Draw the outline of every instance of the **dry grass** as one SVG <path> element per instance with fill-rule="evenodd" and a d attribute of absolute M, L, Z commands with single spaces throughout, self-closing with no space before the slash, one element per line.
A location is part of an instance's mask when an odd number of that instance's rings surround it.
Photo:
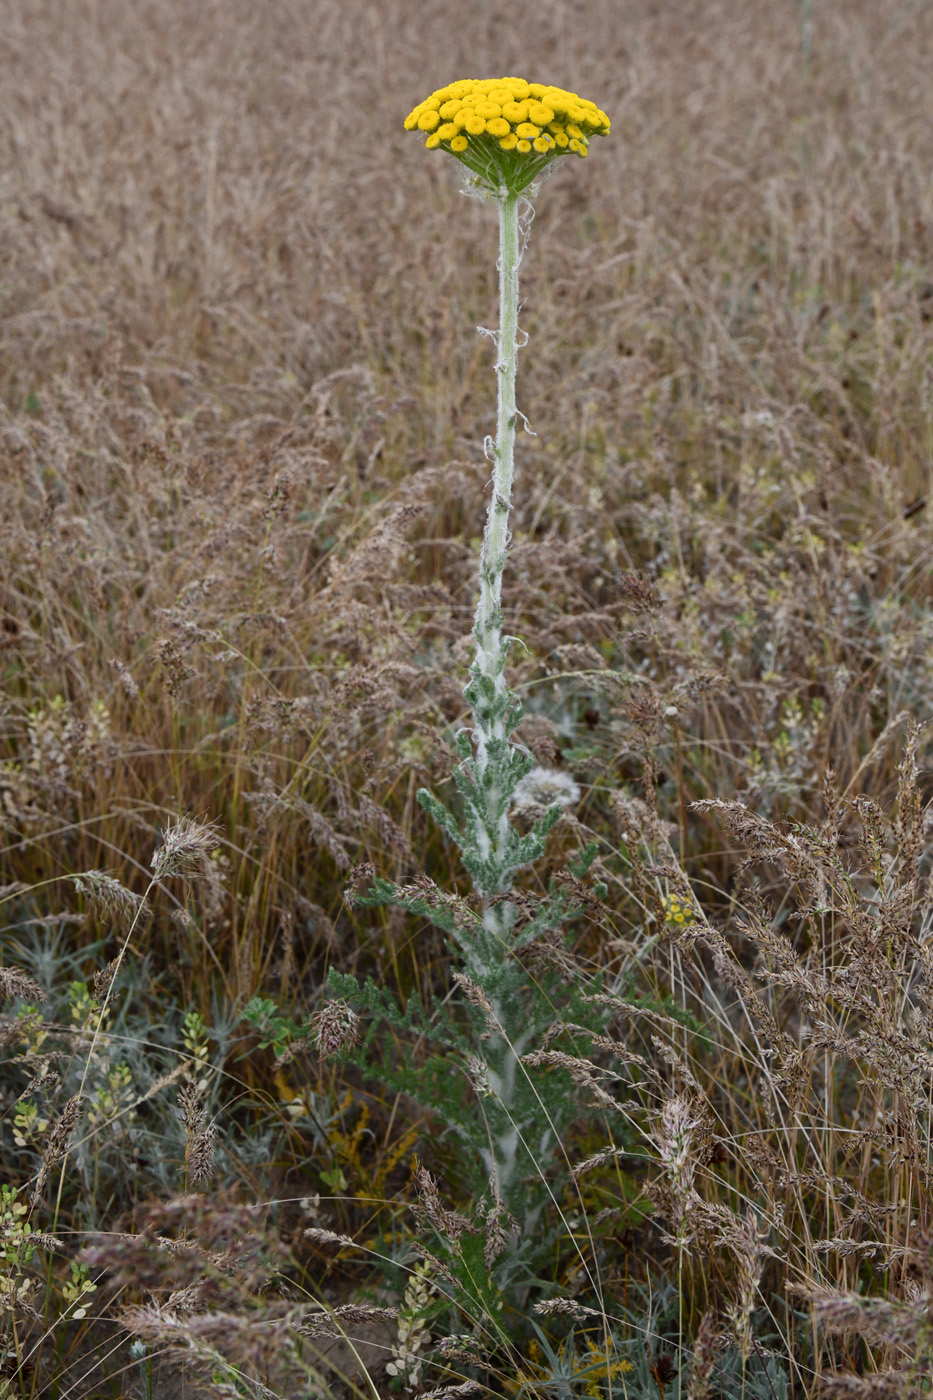
<path fill-rule="evenodd" d="M 444 790 L 465 671 L 493 395 L 490 346 L 473 329 L 496 319 L 493 219 L 457 193 L 457 170 L 400 128 L 414 99 L 456 75 L 519 72 L 590 94 L 614 119 L 611 137 L 544 186 L 526 262 L 519 402 L 538 435 L 521 439 L 507 608 L 528 744 L 584 784 L 579 828 L 597 838 L 610 894 L 571 949 L 580 979 L 604 973 L 649 1088 L 628 1088 L 618 1123 L 582 1115 L 576 1158 L 614 1147 L 580 1213 L 619 1210 L 601 1245 L 599 1307 L 630 1317 L 639 1283 L 677 1285 L 679 1321 L 612 1388 L 675 1396 L 681 1343 L 694 1353 L 692 1393 L 700 1397 L 709 1338 L 727 1326 L 745 1364 L 769 1334 L 796 1395 L 827 1382 L 914 1394 L 884 1373 L 928 1352 L 930 1035 L 926 1002 L 927 738 L 933 663 L 929 481 L 933 453 L 933 31 L 923 4 L 885 0 L 818 5 L 808 75 L 793 1 L 542 4 L 520 21 L 495 6 L 263 4 L 35 0 L 5 17 L 0 66 L 0 849 L 5 965 L 25 969 L 51 998 L 46 1042 L 9 1014 L 2 1175 L 28 1195 L 46 1173 L 37 1230 L 123 1233 L 133 1268 L 88 1254 L 101 1286 L 88 1311 L 110 1319 L 131 1303 L 138 1336 L 163 1336 L 168 1294 L 204 1283 L 211 1308 L 189 1308 L 177 1342 L 244 1360 L 284 1395 L 305 1394 L 270 1342 L 300 1330 L 299 1299 L 403 1301 L 362 1263 L 307 1242 L 306 1224 L 351 1235 L 401 1259 L 410 1239 L 408 1165 L 417 1144 L 452 1199 L 464 1185 L 435 1122 L 309 1056 L 277 1068 L 240 1018 L 255 995 L 302 1024 L 317 1005 L 327 966 L 364 971 L 429 1003 L 450 984 L 443 940 L 412 920 L 350 909 L 342 894 L 351 865 L 466 886 L 413 798 L 420 783 Z M 70 1070 L 91 1044 L 95 1011 L 68 983 L 90 981 L 120 951 L 128 896 L 74 887 L 73 876 L 106 869 L 138 898 L 149 886 L 152 850 L 183 813 L 219 822 L 220 846 L 155 890 L 113 990 L 94 1111 L 58 1188 Z M 172 1229 L 212 1256 L 147 1270 L 159 1207 L 203 1156 L 216 1148 L 217 1208 Z M 67 1368 L 96 1335 L 89 1320 L 58 1327 L 15 1382 L 23 1395 L 95 1395 Z M 210 1240 L 245 1202 L 316 1196 L 335 1200 L 273 1209 L 260 1261 L 241 1273 Z M 555 1283 L 588 1306 L 581 1261 L 555 1221 Z M 182 1015 L 197 1011 L 210 1031 L 210 1071 L 182 1039 Z M 504 1348 L 483 1382 L 517 1396 L 519 1362 Z M 219 1141 L 181 1076 L 206 1073 Z M 839 1293 L 887 1299 L 870 1326 Z M 684 926 L 664 919 L 673 893 L 695 912 Z M 557 1385 L 541 1351 L 526 1386 Z M 18 1098 L 37 1104 L 36 1123 L 13 1130 Z M 285 1275 L 292 1288 L 270 1301 L 268 1278 Z M 646 1178 L 663 1228 L 646 1223 Z"/>

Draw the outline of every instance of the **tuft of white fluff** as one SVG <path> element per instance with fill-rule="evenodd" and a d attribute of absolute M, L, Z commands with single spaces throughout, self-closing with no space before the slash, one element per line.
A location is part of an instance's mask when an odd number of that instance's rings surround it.
<path fill-rule="evenodd" d="M 578 804 L 581 798 L 581 789 L 571 775 L 556 769 L 539 766 L 534 768 L 522 778 L 515 788 L 512 800 L 513 806 L 519 808 L 539 807 L 546 808 L 556 805 L 569 808 Z"/>

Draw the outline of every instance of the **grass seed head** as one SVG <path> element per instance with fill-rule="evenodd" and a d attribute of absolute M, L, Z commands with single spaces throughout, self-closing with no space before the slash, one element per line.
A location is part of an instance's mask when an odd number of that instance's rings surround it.
<path fill-rule="evenodd" d="M 312 1034 L 318 1054 L 323 1058 L 328 1058 L 355 1044 L 359 1038 L 360 1026 L 360 1017 L 344 1000 L 332 999 L 325 1002 L 315 1013 L 312 1019 Z"/>
<path fill-rule="evenodd" d="M 156 881 L 175 876 L 187 878 L 212 878 L 211 858 L 218 847 L 218 827 L 213 823 L 204 824 L 184 816 L 164 832 L 162 843 L 153 854 L 151 865 Z"/>
<path fill-rule="evenodd" d="M 47 995 L 42 987 L 32 978 L 18 968 L 0 968 L 0 1000 L 6 1000 L 10 1001 L 20 999 L 27 1002 L 38 1003 L 47 1001 Z"/>
<path fill-rule="evenodd" d="M 73 878 L 75 889 L 86 897 L 90 906 L 99 917 L 108 919 L 119 932 L 126 932 L 139 912 L 142 901 L 141 896 L 127 889 L 118 879 L 99 870 L 88 870 Z"/>

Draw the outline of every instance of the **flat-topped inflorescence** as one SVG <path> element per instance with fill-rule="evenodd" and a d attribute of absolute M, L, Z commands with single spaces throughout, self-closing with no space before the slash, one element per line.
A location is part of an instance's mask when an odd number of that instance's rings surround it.
<path fill-rule="evenodd" d="M 405 120 L 405 129 L 426 132 L 426 148 L 447 150 L 463 163 L 492 194 L 500 194 L 503 186 L 513 195 L 527 188 L 552 160 L 571 153 L 585 158 L 590 136 L 607 134 L 610 126 L 609 117 L 592 102 L 564 89 L 508 77 L 499 79 L 459 80 L 439 89 L 415 107 Z"/>

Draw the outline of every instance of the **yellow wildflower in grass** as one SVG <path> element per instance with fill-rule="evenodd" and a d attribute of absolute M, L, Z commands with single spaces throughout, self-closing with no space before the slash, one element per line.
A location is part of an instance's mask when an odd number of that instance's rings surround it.
<path fill-rule="evenodd" d="M 675 894 L 662 896 L 662 904 L 666 923 L 682 926 L 694 922 L 694 918 L 691 907 Z"/>
<path fill-rule="evenodd" d="M 504 1386 L 510 1396 L 533 1394 L 554 1388 L 557 1379 L 563 1382 L 562 1388 L 568 1390 L 582 1384 L 583 1395 L 599 1400 L 607 1393 L 622 1395 L 626 1393 L 623 1386 L 613 1386 L 612 1382 L 635 1369 L 630 1361 L 619 1356 L 611 1340 L 607 1343 L 586 1335 L 585 1340 L 586 1352 L 578 1351 L 572 1336 L 560 1343 L 556 1356 L 551 1350 L 546 1357 L 538 1340 L 532 1338 L 527 1345 L 524 1365 L 517 1369 L 515 1377 L 505 1377 Z"/>
<path fill-rule="evenodd" d="M 424 132 L 428 149 L 445 149 L 473 172 L 477 186 L 499 197 L 505 192 L 517 194 L 531 186 L 552 160 L 571 154 L 586 157 L 590 137 L 609 133 L 609 117 L 592 102 L 566 90 L 511 77 L 495 79 L 464 79 L 448 84 L 420 102 L 405 119 L 405 129 Z"/>

